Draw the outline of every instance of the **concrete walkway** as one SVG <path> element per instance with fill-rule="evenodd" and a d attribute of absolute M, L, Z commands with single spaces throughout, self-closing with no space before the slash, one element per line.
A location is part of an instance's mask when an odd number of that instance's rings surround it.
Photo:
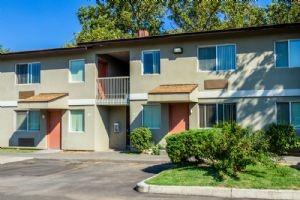
<path fill-rule="evenodd" d="M 28 160 L 33 159 L 33 157 L 25 156 L 27 157 L 14 156 L 4 155 L 0 155 L 0 164 L 4 164 L 8 163 L 17 162 Z"/>

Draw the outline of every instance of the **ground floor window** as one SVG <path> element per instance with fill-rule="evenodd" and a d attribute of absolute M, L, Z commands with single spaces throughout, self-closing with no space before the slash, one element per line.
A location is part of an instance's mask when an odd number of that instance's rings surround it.
<path fill-rule="evenodd" d="M 277 117 L 277 123 L 282 124 L 291 124 L 297 128 L 300 128 L 300 102 L 278 102 L 276 103 Z"/>
<path fill-rule="evenodd" d="M 142 122 L 144 127 L 147 127 L 151 129 L 159 129 L 161 124 L 161 106 L 159 105 L 143 105 L 143 118 Z"/>
<path fill-rule="evenodd" d="M 70 131 L 75 132 L 84 132 L 85 125 L 84 120 L 84 110 L 71 110 L 70 113 Z"/>
<path fill-rule="evenodd" d="M 236 121 L 236 104 L 234 103 L 227 103 L 225 104 L 199 104 L 199 112 L 200 114 L 199 119 L 199 123 L 201 128 L 212 127 L 216 124 L 218 123 L 227 122 L 232 122 Z"/>
<path fill-rule="evenodd" d="M 16 114 L 17 115 L 16 120 L 17 130 L 22 131 L 39 131 L 40 129 L 40 111 L 17 111 Z"/>

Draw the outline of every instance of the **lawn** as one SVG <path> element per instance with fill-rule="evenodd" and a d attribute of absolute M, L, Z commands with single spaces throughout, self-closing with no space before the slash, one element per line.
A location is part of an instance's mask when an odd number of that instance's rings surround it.
<path fill-rule="evenodd" d="M 147 184 L 158 185 L 165 185 L 188 186 L 216 186 L 223 187 L 246 188 L 254 188 L 261 189 L 265 188 L 272 189 L 300 189 L 300 170 L 286 166 L 269 167 L 265 166 L 257 165 L 255 166 L 248 166 L 244 172 L 240 173 L 238 177 L 230 177 L 223 180 L 219 179 L 216 172 L 213 168 L 209 167 L 190 166 L 176 167 L 162 172 L 157 176 L 151 179 L 146 181 Z"/>
<path fill-rule="evenodd" d="M 26 148 L 0 148 L 0 153 L 32 153 L 37 151 L 40 149 Z"/>

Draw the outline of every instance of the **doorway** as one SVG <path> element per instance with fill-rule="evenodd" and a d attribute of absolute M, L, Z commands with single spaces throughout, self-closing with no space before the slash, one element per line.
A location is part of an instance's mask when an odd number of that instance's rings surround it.
<path fill-rule="evenodd" d="M 48 111 L 47 130 L 47 140 L 48 148 L 51 149 L 61 149 L 61 119 L 62 115 L 61 111 L 54 110 L 52 111 Z"/>
<path fill-rule="evenodd" d="M 169 105 L 169 119 L 170 125 L 169 132 L 174 133 L 175 133 L 187 130 L 189 127 L 189 104 L 187 103 L 174 103 L 170 104 Z"/>

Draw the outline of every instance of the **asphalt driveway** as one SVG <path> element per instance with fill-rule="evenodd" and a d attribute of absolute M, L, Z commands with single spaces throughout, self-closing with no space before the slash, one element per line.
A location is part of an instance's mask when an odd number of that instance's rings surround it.
<path fill-rule="evenodd" d="M 98 200 L 103 199 L 107 200 L 118 199 L 129 199 L 133 200 L 140 199 L 161 199 L 165 200 L 170 199 L 218 199 L 216 198 L 211 198 L 187 196 L 160 195 L 154 194 L 146 194 L 138 193 L 133 189 L 137 182 L 153 175 L 168 167 L 168 164 L 154 163 L 148 163 L 129 161 L 110 161 L 88 160 L 61 160 L 39 159 L 33 159 L 20 162 L 8 163 L 0 166 L 0 199 L 11 200 L 54 200 L 75 200 L 79 199 L 88 200 Z"/>

